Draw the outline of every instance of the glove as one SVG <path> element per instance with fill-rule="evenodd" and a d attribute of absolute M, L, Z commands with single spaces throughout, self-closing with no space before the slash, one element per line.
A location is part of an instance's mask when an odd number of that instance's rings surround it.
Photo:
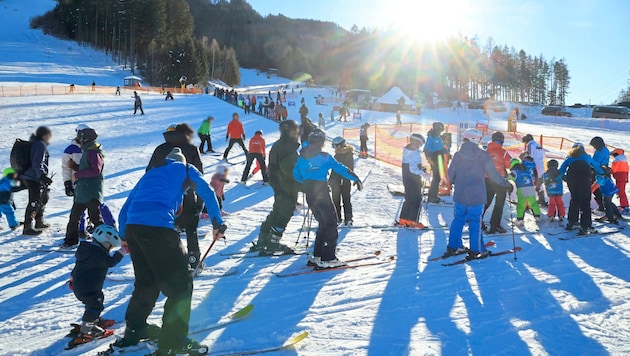
<path fill-rule="evenodd" d="M 42 184 L 47 186 L 48 185 L 52 184 L 53 180 L 46 175 L 42 175 L 40 179 L 40 181 Z"/>
<path fill-rule="evenodd" d="M 72 182 L 73 181 L 67 180 L 69 181 L 64 181 L 65 190 L 65 194 L 68 196 L 74 196 L 74 188 Z"/>
<path fill-rule="evenodd" d="M 71 276 L 67 283 L 70 290 L 73 291 L 73 279 Z"/>
<path fill-rule="evenodd" d="M 362 191 L 363 189 L 363 185 L 361 181 L 360 180 L 356 180 L 354 183 L 355 186 L 357 187 L 358 191 Z"/>
<path fill-rule="evenodd" d="M 126 256 L 129 252 L 127 248 L 123 246 L 121 246 L 116 252 L 120 253 L 122 256 Z"/>
<path fill-rule="evenodd" d="M 508 194 L 511 194 L 514 190 L 514 186 L 511 184 L 510 183 L 507 187 Z"/>
<path fill-rule="evenodd" d="M 427 171 L 425 166 L 421 165 L 423 164 L 418 164 L 418 168 L 423 172 L 426 172 Z"/>
<path fill-rule="evenodd" d="M 66 167 L 73 169 L 71 170 L 77 171 L 79 169 L 79 165 L 74 162 L 75 161 L 69 160 L 66 165 L 68 166 Z"/>

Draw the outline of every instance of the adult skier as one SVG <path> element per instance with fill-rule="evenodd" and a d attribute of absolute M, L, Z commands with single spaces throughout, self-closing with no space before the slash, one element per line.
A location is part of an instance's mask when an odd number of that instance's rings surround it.
<path fill-rule="evenodd" d="M 434 122 L 432 125 L 432 129 L 428 131 L 426 142 L 424 146 L 424 152 L 428 162 L 431 167 L 432 177 L 427 199 L 431 203 L 439 203 L 442 201 L 438 196 L 439 187 L 441 179 L 440 171 L 438 163 L 440 156 L 447 153 L 444 143 L 442 140 L 441 135 L 445 128 L 444 124 L 440 122 Z"/>
<path fill-rule="evenodd" d="M 65 192 L 66 196 L 74 196 L 74 172 L 72 168 L 68 165 L 70 161 L 72 161 L 77 164 L 79 164 L 82 156 L 81 145 L 79 141 L 78 135 L 81 130 L 89 128 L 86 124 L 79 124 L 75 129 L 76 136 L 72 140 L 70 144 L 65 149 L 62 155 L 61 159 L 62 177 L 64 182 Z"/>
<path fill-rule="evenodd" d="M 491 179 L 486 178 L 487 201 L 484 207 L 484 215 L 494 199 L 495 201 L 490 221 L 490 225 L 487 234 L 504 233 L 508 231 L 501 225 L 501 221 L 507 193 L 507 188 L 495 183 Z M 510 167 L 511 155 L 503 148 L 504 136 L 502 133 L 497 131 L 492 136 L 491 141 L 488 145 L 486 150 L 493 162 L 497 170 L 503 177 L 507 177 L 507 171 Z"/>
<path fill-rule="evenodd" d="M 137 93 L 138 92 L 134 91 L 134 113 L 132 114 L 136 115 L 138 108 L 140 111 L 142 116 L 144 113 L 142 106 L 142 101 L 140 97 Z"/>
<path fill-rule="evenodd" d="M 596 170 L 597 175 L 603 175 L 604 173 L 601 167 L 597 166 L 589 155 L 585 152 L 583 144 L 579 143 L 575 143 L 569 153 L 568 157 L 563 163 L 560 168 L 560 173 L 566 172 L 565 180 L 571 194 L 571 198 L 568 211 L 568 221 L 566 229 L 571 230 L 579 226 L 579 235 L 584 235 L 598 233 L 592 226 L 592 219 L 590 205 L 592 194 L 591 190 L 592 182 L 592 168 Z"/>
<path fill-rule="evenodd" d="M 26 208 L 24 222 L 23 235 L 38 235 L 42 233 L 42 230 L 48 228 L 48 224 L 44 222 L 43 216 L 46 205 L 49 199 L 49 187 L 52 182 L 49 172 L 48 162 L 49 158 L 48 146 L 52 138 L 52 132 L 47 126 L 39 126 L 30 139 L 30 166 L 20 176 L 22 183 L 28 190 L 28 204 Z M 33 229 L 33 219 L 35 219 L 35 225 Z"/>
<path fill-rule="evenodd" d="M 263 184 L 266 184 L 268 182 L 267 171 L 267 167 L 265 162 L 266 152 L 266 143 L 261 130 L 258 130 L 250 140 L 249 145 L 249 150 L 247 154 L 247 162 L 244 170 L 242 175 L 241 182 L 243 185 L 247 181 L 253 161 L 256 160 L 260 167 L 263 178 Z"/>
<path fill-rule="evenodd" d="M 422 203 L 423 178 L 426 174 L 422 161 L 420 149 L 425 143 L 425 139 L 422 135 L 413 133 L 410 137 L 410 143 L 403 149 L 402 166 L 402 177 L 405 190 L 405 198 L 401 210 L 398 222 L 401 226 L 417 228 L 425 228 L 425 225 L 419 222 Z"/>
<path fill-rule="evenodd" d="M 148 171 L 154 168 L 165 165 L 168 154 L 176 147 L 180 148 L 188 163 L 194 166 L 197 170 L 203 174 L 203 165 L 198 148 L 192 142 L 194 131 L 187 123 L 169 126 L 163 134 L 165 142 L 157 147 L 154 152 L 146 169 Z M 183 203 L 181 214 L 176 218 L 175 225 L 182 228 L 186 231 L 187 245 L 189 260 L 192 267 L 196 268 L 199 262 L 200 254 L 198 242 L 198 229 L 200 214 L 203 209 L 204 203 L 192 189 L 185 193 Z"/>
<path fill-rule="evenodd" d="M 330 155 L 321 151 L 325 141 L 325 132 L 315 128 L 309 135 L 308 145 L 301 150 L 300 155 L 293 171 L 296 182 L 303 184 L 303 188 L 309 207 L 319 224 L 316 235 L 313 254 L 309 264 L 322 269 L 342 266 L 346 263 L 337 259 L 336 250 L 338 236 L 336 211 L 331 198 L 327 178 L 330 170 L 355 183 L 359 191 L 362 190 L 362 184 L 358 176 L 344 165 L 338 162 Z"/>
<path fill-rule="evenodd" d="M 201 142 L 199 148 L 200 153 L 215 153 L 212 147 L 211 136 L 211 132 L 212 124 L 214 120 L 214 116 L 208 116 L 206 120 L 204 120 L 197 131 L 199 137 Z M 207 143 L 207 151 L 204 151 L 204 147 Z"/>
<path fill-rule="evenodd" d="M 199 170 L 188 164 L 180 148 L 176 147 L 167 155 L 165 163 L 146 172 L 133 189 L 122 208 L 119 218 L 120 226 L 120 235 L 123 240 L 122 247 L 128 247 L 133 264 L 135 277 L 134 289 L 125 315 L 126 327 L 123 338 L 114 343 L 113 347 L 125 347 L 138 344 L 141 339 L 156 337 L 151 332 L 153 328 L 148 326 L 147 320 L 161 292 L 166 297 L 162 321 L 162 327 L 158 337 L 158 355 L 193 354 L 207 354 L 208 347 L 188 338 L 191 303 L 193 287 L 188 258 L 173 223 L 187 191 L 194 190 L 206 202 L 209 216 L 213 226 L 212 236 L 216 240 L 222 238 L 227 227 L 223 223 L 218 203 L 214 193 Z"/>
<path fill-rule="evenodd" d="M 287 246 L 280 243 L 284 231 L 294 212 L 297 202 L 298 193 L 300 186 L 293 176 L 293 171 L 298 158 L 297 150 L 300 145 L 298 141 L 298 124 L 292 120 L 286 120 L 279 123 L 280 139 L 273 144 L 269 153 L 269 181 L 274 193 L 274 204 L 271 212 L 261 225 L 258 240 L 251 250 L 258 251 L 260 255 L 272 255 L 276 253 L 292 254 L 293 250 Z"/>
<path fill-rule="evenodd" d="M 309 111 L 304 102 L 302 102 L 302 104 L 299 110 L 299 113 L 302 121 L 306 118 L 307 118 Z"/>
<path fill-rule="evenodd" d="M 242 149 L 246 157 L 248 152 L 245 147 L 244 142 L 246 138 L 244 129 L 242 123 L 240 122 L 238 113 L 233 113 L 231 122 L 228 125 L 226 133 L 226 143 L 229 139 L 229 144 L 223 155 L 223 160 L 227 161 L 227 158 L 230 151 L 234 144 L 238 144 Z"/>
<path fill-rule="evenodd" d="M 351 181 L 338 174 L 333 171 L 328 180 L 331 192 L 333 203 L 335 207 L 337 215 L 337 222 L 340 226 L 344 221 L 346 226 L 353 226 L 353 213 L 351 199 Z M 334 158 L 340 163 L 346 166 L 349 170 L 354 171 L 354 158 L 353 154 L 354 150 L 352 146 L 348 145 L 343 137 L 335 137 L 332 141 L 332 146 L 335 150 L 335 154 Z M 342 206 L 343 208 L 343 219 L 342 216 Z"/>
<path fill-rule="evenodd" d="M 511 192 L 512 186 L 505 178 L 500 175 L 488 153 L 479 148 L 479 144 L 482 138 L 482 133 L 474 129 L 469 129 L 464 132 L 462 144 L 459 151 L 455 154 L 448 170 L 449 180 L 455 187 L 453 199 L 455 206 L 455 215 L 450 227 L 449 242 L 445 256 L 452 256 L 468 252 L 467 259 L 477 259 L 487 257 L 491 252 L 486 250 L 481 232 L 481 222 L 484 205 L 487 201 L 485 177 L 487 177 L 497 184 L 506 188 Z M 467 221 L 469 225 L 470 249 L 464 247 L 462 241 L 463 228 Z"/>

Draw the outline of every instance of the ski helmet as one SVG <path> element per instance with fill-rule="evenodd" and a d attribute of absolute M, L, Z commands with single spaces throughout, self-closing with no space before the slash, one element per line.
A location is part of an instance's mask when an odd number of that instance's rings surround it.
<path fill-rule="evenodd" d="M 308 142 L 313 145 L 323 145 L 326 137 L 324 132 L 319 129 L 315 129 L 310 132 L 310 133 L 308 137 Z"/>
<path fill-rule="evenodd" d="M 119 234 L 117 230 L 113 227 L 108 225 L 104 224 L 97 226 L 94 230 L 92 234 L 92 238 L 106 248 L 117 247 L 121 246 L 121 239 Z"/>
<path fill-rule="evenodd" d="M 492 142 L 498 142 L 502 145 L 504 142 L 504 134 L 498 131 L 493 133 L 491 138 Z"/>
<path fill-rule="evenodd" d="M 619 155 L 622 155 L 626 152 L 623 149 L 619 148 L 615 148 L 611 153 L 611 155 L 615 156 L 615 157 Z"/>
<path fill-rule="evenodd" d="M 168 132 L 174 132 L 176 130 L 177 126 L 177 124 L 172 124 L 170 125 L 169 125 L 165 131 L 165 133 Z"/>
<path fill-rule="evenodd" d="M 279 129 L 282 135 L 283 134 L 287 134 L 291 132 L 293 130 L 298 130 L 299 127 L 296 121 L 292 120 L 284 120 L 286 121 L 282 121 L 279 125 Z"/>
<path fill-rule="evenodd" d="M 530 158 L 531 157 L 529 153 L 525 151 L 526 152 L 522 152 L 519 156 L 520 159 L 523 160 L 527 158 Z"/>
<path fill-rule="evenodd" d="M 255 130 L 255 135 L 263 135 L 263 131 L 261 130 L 257 130 L 256 132 Z"/>
<path fill-rule="evenodd" d="M 475 129 L 469 129 L 464 132 L 463 137 L 464 140 L 467 140 L 476 144 L 480 143 L 483 136 L 483 135 L 479 130 Z"/>
<path fill-rule="evenodd" d="M 16 170 L 11 167 L 7 167 L 9 168 L 5 168 L 2 173 L 3 175 L 3 177 L 7 177 L 12 176 L 17 174 Z"/>
<path fill-rule="evenodd" d="M 96 140 L 98 136 L 97 132 L 93 129 L 89 128 L 82 130 L 78 133 L 78 139 L 81 144 L 82 144 Z"/>
<path fill-rule="evenodd" d="M 443 123 L 439 122 L 434 122 L 432 125 L 433 130 L 439 131 L 442 132 L 445 130 L 445 127 Z"/>
<path fill-rule="evenodd" d="M 533 140 L 533 136 L 531 134 L 527 134 L 522 137 L 522 141 L 523 143 L 527 143 Z"/>
<path fill-rule="evenodd" d="M 513 158 L 510 162 L 510 169 L 514 169 L 514 167 L 521 164 L 521 161 L 519 159 Z"/>
<path fill-rule="evenodd" d="M 419 143 L 418 144 L 419 146 L 423 146 L 425 143 L 426 142 L 424 137 L 420 134 L 414 133 L 412 135 L 411 133 L 410 139 L 411 141 L 415 141 Z"/>
<path fill-rule="evenodd" d="M 580 142 L 577 142 L 573 144 L 572 147 L 572 148 L 576 148 L 581 147 L 583 151 L 584 149 L 584 144 Z"/>
<path fill-rule="evenodd" d="M 548 169 L 552 168 L 556 168 L 556 170 L 559 166 L 558 160 L 552 159 L 548 161 L 547 164 Z"/>
<path fill-rule="evenodd" d="M 345 140 L 343 137 L 339 136 L 337 137 L 335 137 L 332 141 L 332 147 L 335 148 L 344 146 L 346 141 Z"/>
<path fill-rule="evenodd" d="M 595 138 L 594 136 L 590 142 L 590 145 L 594 147 L 596 149 L 600 149 L 604 147 L 605 145 L 604 141 L 601 137 L 597 136 Z"/>
<path fill-rule="evenodd" d="M 85 129 L 87 129 L 90 127 L 85 124 L 80 124 L 75 128 L 75 132 L 77 133 Z"/>

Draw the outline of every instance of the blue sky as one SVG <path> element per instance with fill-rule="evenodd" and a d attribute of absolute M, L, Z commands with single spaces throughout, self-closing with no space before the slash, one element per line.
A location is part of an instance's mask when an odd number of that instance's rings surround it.
<path fill-rule="evenodd" d="M 576 102 L 597 104 L 613 102 L 630 77 L 630 0 L 535 0 L 531 1 L 495 0 L 275 0 L 249 0 L 250 4 L 263 15 L 280 13 L 293 18 L 309 18 L 335 22 L 348 29 L 353 25 L 384 28 L 397 27 L 409 33 L 415 33 L 420 38 L 434 40 L 458 32 L 468 36 L 478 36 L 483 44 L 490 35 L 497 44 L 506 44 L 533 54 L 543 54 L 547 58 L 566 58 L 572 79 L 567 104 Z"/>

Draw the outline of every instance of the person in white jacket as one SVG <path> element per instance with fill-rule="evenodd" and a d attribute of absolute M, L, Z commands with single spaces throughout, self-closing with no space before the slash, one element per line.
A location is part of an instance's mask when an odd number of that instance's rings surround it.
<path fill-rule="evenodd" d="M 65 188 L 65 192 L 67 196 L 74 196 L 74 176 L 72 168 L 69 168 L 68 162 L 71 161 L 78 165 L 79 165 L 82 154 L 81 146 L 77 139 L 78 133 L 81 130 L 89 128 L 86 124 L 79 124 L 75 129 L 76 136 L 72 140 L 70 144 L 65 149 L 62 155 L 61 162 L 62 172 L 62 176 L 64 183 Z"/>
<path fill-rule="evenodd" d="M 422 135 L 413 133 L 410 137 L 410 143 L 403 149 L 402 164 L 402 172 L 403 184 L 405 188 L 405 199 L 399 217 L 398 224 L 403 226 L 417 228 L 426 228 L 423 224 L 419 222 L 422 200 L 422 190 L 423 180 L 428 178 L 423 165 L 421 156 L 420 147 L 425 144 L 425 140 Z"/>

